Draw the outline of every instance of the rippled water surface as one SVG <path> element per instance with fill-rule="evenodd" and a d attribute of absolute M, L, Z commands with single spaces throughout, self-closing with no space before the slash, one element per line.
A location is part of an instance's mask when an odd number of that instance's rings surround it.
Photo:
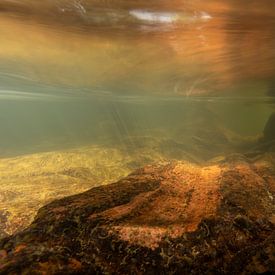
<path fill-rule="evenodd" d="M 47 0 L 43 1 L 27 0 L 2 0 L 0 4 L 0 157 L 4 157 L 84 146 L 92 144 L 125 145 L 128 151 L 129 139 L 133 148 L 140 148 L 140 143 L 135 140 L 141 136 L 151 137 L 176 136 L 179 142 L 186 144 L 186 140 L 179 138 L 179 130 L 182 136 L 189 135 L 201 138 L 197 132 L 203 127 L 213 130 L 209 125 L 214 124 L 240 138 L 256 138 L 261 135 L 268 117 L 274 110 L 275 82 L 275 2 L 270 0 L 257 1 L 249 0 L 244 1 L 226 0 L 221 1 L 179 0 L 168 1 L 80 0 Z M 218 150 L 217 155 L 224 153 Z"/>

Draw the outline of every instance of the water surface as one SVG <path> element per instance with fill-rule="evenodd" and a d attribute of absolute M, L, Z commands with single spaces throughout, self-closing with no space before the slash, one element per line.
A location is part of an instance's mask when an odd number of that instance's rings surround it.
<path fill-rule="evenodd" d="M 58 148 L 67 148 L 96 143 L 107 139 L 112 144 L 129 136 L 149 135 L 157 129 L 165 132 L 183 127 L 187 120 L 195 121 L 201 116 L 210 121 L 215 117 L 223 126 L 243 136 L 260 135 L 269 116 L 274 110 L 274 74 L 275 41 L 274 28 L 275 18 L 273 1 L 235 1 L 231 0 L 217 1 L 149 1 L 110 1 L 50 0 L 41 2 L 29 0 L 19 1 L 3 0 L 0 5 L 0 114 L 1 134 L 0 153 L 2 157 L 33 152 L 46 151 Z"/>

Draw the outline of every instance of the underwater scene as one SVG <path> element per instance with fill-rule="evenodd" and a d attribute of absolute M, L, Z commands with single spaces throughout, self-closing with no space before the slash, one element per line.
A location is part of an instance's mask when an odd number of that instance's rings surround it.
<path fill-rule="evenodd" d="M 275 3 L 271 0 L 169 0 L 0 0 L 0 274 L 271 274 L 275 273 Z"/>

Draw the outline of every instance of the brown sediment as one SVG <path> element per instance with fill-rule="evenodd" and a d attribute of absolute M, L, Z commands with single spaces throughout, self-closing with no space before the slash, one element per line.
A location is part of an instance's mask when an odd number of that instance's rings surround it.
<path fill-rule="evenodd" d="M 122 177 L 127 175 L 130 171 L 126 164 L 134 159 L 124 155 L 119 149 L 107 148 L 100 146 L 91 146 L 86 148 L 82 148 L 75 150 L 50 152 L 44 153 L 32 154 L 16 157 L 0 159 L 0 238 L 9 234 L 13 234 L 22 230 L 31 223 L 38 209 L 52 200 L 83 192 L 93 187 L 115 181 Z M 139 156 L 142 157 L 141 151 Z M 57 209 L 54 211 L 62 211 Z"/>

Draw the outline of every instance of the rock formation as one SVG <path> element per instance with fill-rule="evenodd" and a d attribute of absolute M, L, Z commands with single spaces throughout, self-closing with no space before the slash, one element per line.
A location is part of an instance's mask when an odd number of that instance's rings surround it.
<path fill-rule="evenodd" d="M 264 139 L 267 141 L 275 141 L 275 112 L 273 112 L 270 116 L 265 126 L 264 131 Z"/>
<path fill-rule="evenodd" d="M 274 206 L 275 184 L 275 169 L 264 160 L 253 164 L 239 156 L 235 156 L 224 162 L 203 167 L 186 162 L 174 162 L 161 165 L 148 166 L 133 173 L 118 182 L 105 186 L 96 187 L 81 194 L 54 201 L 40 209 L 34 222 L 24 231 L 0 241 L 0 274 L 154 274 L 270 274 L 275 271 L 275 217 Z"/>

